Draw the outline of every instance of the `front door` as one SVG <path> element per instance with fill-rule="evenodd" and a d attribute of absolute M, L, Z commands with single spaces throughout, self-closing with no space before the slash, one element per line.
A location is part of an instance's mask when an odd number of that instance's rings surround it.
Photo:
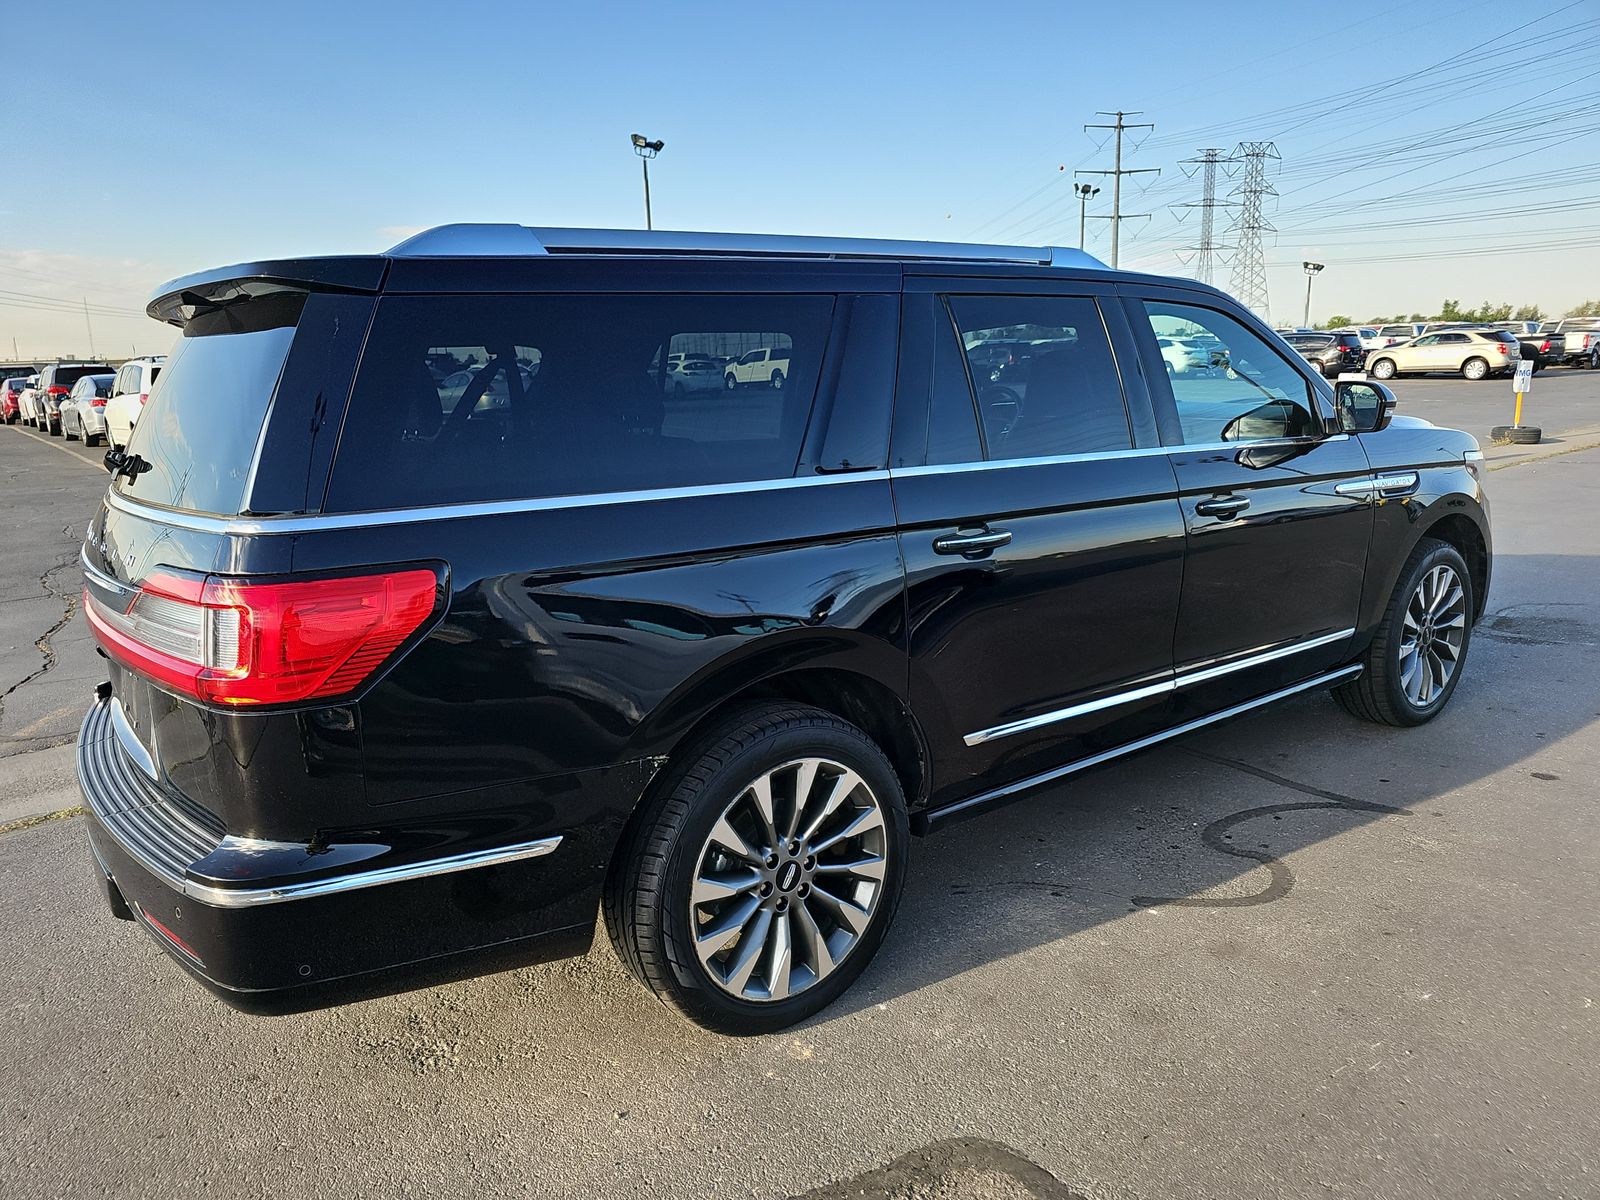
<path fill-rule="evenodd" d="M 1306 679 L 1345 661 L 1357 619 L 1372 524 L 1368 493 L 1360 486 L 1370 478 L 1370 466 L 1359 440 L 1330 431 L 1327 412 L 1304 364 L 1232 315 L 1174 292 L 1128 300 L 1126 310 L 1149 354 L 1157 338 L 1204 330 L 1226 346 L 1227 365 L 1203 375 L 1172 377 L 1153 371 L 1152 399 L 1175 470 L 1189 543 L 1174 642 L 1178 719 L 1218 710 Z"/>
<path fill-rule="evenodd" d="M 891 473 L 908 585 L 907 618 L 912 701 L 927 733 L 933 768 L 933 807 L 972 789 L 974 776 L 1006 784 L 1150 733 L 1164 723 L 1170 696 L 1172 637 L 1182 575 L 1184 529 L 1171 468 L 1158 445 L 1141 381 L 1131 413 L 1107 332 L 1106 302 L 1113 323 L 1123 320 L 1108 289 L 1099 297 L 1085 284 L 1074 294 L 965 295 L 931 281 L 909 281 Z"/>

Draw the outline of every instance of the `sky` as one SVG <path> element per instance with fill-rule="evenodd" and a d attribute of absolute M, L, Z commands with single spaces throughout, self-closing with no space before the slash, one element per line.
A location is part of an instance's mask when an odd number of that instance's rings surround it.
<path fill-rule="evenodd" d="M 1089 205 L 1088 251 L 1108 260 L 1110 180 L 1073 173 L 1113 165 L 1101 110 L 1140 110 L 1124 143 L 1124 166 L 1161 169 L 1123 180 L 1122 222 L 1121 266 L 1193 276 L 1199 231 L 1197 151 L 1271 140 L 1264 248 L 1272 320 L 1299 323 L 1305 298 L 1304 258 L 1327 264 L 1315 281 L 1311 317 L 1436 312 L 1444 299 L 1538 304 L 1553 315 L 1600 292 L 1600 0 L 1395 5 L 1352 0 L 1306 19 L 1302 5 L 1248 2 L 1128 4 L 1040 3 L 575 4 L 449 3 L 98 4 L 9 5 L 7 44 L 60 47 L 43 77 L 23 70 L 0 96 L 0 153 L 10 185 L 0 192 L 0 354 L 53 355 L 160 353 L 174 333 L 140 313 L 164 279 L 225 263 L 277 256 L 376 252 L 429 225 L 458 221 L 641 228 L 641 169 L 628 140 L 636 130 L 667 144 L 650 170 L 656 227 L 1076 245 L 1075 177 L 1104 186 Z M 1241 167 L 1220 168 L 1216 242 L 1231 245 L 1229 200 Z M 1221 250 L 1213 281 L 1230 289 L 1234 266 Z"/>

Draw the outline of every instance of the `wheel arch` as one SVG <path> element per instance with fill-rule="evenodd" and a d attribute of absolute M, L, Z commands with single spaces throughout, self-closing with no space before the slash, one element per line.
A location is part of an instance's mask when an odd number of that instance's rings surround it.
<path fill-rule="evenodd" d="M 1450 544 L 1460 553 L 1467 564 L 1473 587 L 1474 605 L 1473 620 L 1480 618 L 1485 608 L 1490 575 L 1490 554 L 1488 540 L 1477 522 L 1460 511 L 1450 511 L 1440 515 L 1419 534 L 1419 538 L 1432 537 Z"/>

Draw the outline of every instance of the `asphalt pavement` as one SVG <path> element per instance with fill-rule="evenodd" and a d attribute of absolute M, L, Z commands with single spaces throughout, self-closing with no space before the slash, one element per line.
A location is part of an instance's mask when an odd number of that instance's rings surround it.
<path fill-rule="evenodd" d="M 1600 520 L 1600 374 L 1541 372 L 1529 407 L 1548 443 L 1490 451 L 1496 577 L 1452 707 L 1432 724 L 1409 732 L 1363 725 L 1318 694 L 1122 761 L 915 845 L 908 893 L 886 947 L 849 995 L 820 1018 L 782 1035 L 740 1040 L 712 1037 L 674 1017 L 627 977 L 604 943 L 582 958 L 305 1015 L 264 1020 L 232 1012 L 197 988 L 134 926 L 110 920 L 90 881 L 80 816 L 33 819 L 77 804 L 70 745 L 100 670 L 76 603 L 78 541 L 104 481 L 96 452 L 0 428 L 0 965 L 0 1196 L 348 1196 L 1161 1197 L 1591 1197 L 1600 1194 Z M 1479 434 L 1510 418 L 1508 384 L 1400 380 L 1401 409 Z"/>

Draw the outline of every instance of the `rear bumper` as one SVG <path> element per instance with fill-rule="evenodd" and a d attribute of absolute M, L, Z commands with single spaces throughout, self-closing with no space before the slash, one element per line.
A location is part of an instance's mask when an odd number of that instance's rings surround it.
<path fill-rule="evenodd" d="M 251 1011 L 288 1012 L 584 952 L 590 944 L 611 837 L 595 838 L 593 830 L 432 855 L 397 850 L 407 839 L 386 839 L 383 829 L 365 831 L 368 839 L 294 845 L 229 836 L 214 816 L 164 790 L 135 762 L 116 727 L 116 701 L 97 701 L 85 719 L 77 751 L 79 778 L 89 813 L 87 828 L 90 847 L 114 915 L 135 918 L 171 957 L 230 1004 Z"/>

